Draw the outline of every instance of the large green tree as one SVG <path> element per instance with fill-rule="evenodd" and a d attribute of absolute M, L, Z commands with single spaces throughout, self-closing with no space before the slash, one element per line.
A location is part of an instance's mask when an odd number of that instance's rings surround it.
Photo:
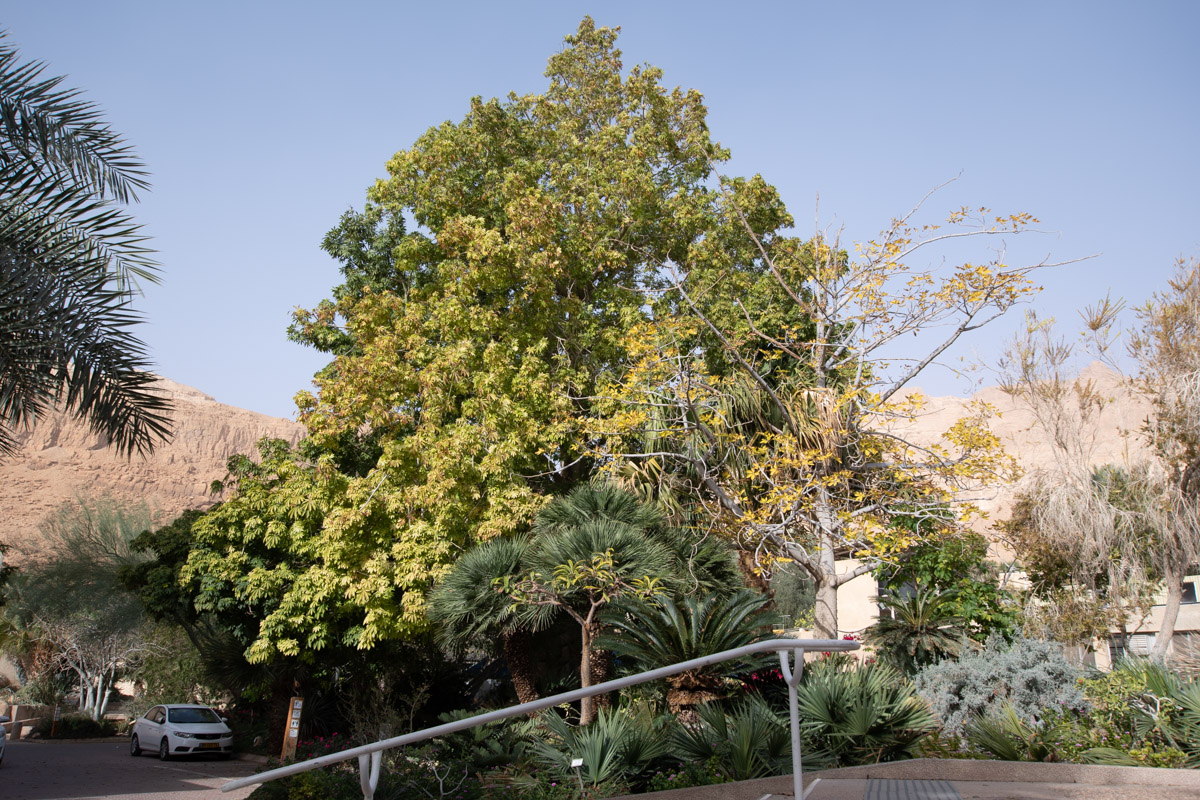
<path fill-rule="evenodd" d="M 384 637 L 405 636 L 422 626 L 425 590 L 446 573 L 464 547 L 527 531 L 539 509 L 591 476 L 594 449 L 579 421 L 594 417 L 591 399 L 603 377 L 626 369 L 628 330 L 647 319 L 666 281 L 660 266 L 707 239 L 752 243 L 729 209 L 727 196 L 709 184 L 713 164 L 728 156 L 709 136 L 700 94 L 661 86 L 661 71 L 649 66 L 624 69 L 615 43 L 617 33 L 586 20 L 550 60 L 545 94 L 472 101 L 466 118 L 432 128 L 388 163 L 389 176 L 371 188 L 367 209 L 345 215 L 323 244 L 342 264 L 345 281 L 318 308 L 298 313 L 290 335 L 334 357 L 297 401 L 310 436 L 298 455 L 268 467 L 271 477 L 240 482 L 223 508 L 197 529 L 210 555 L 192 555 L 194 575 L 212 568 L 229 585 L 267 586 L 288 601 L 266 617 L 250 652 L 256 657 L 327 645 L 334 629 L 317 623 L 334 606 L 360 622 L 345 628 L 347 641 L 364 648 Z M 289 566 L 250 562 L 248 554 L 276 542 L 285 530 L 291 547 L 307 548 L 361 576 L 371 591 L 359 591 L 357 579 L 302 582 Z M 787 222 L 775 192 L 758 180 L 745 182 L 741 200 L 762 235 Z M 711 277 L 740 292 L 739 263 L 726 247 L 715 249 Z"/>
<path fill-rule="evenodd" d="M 96 433 L 107 437 L 120 452 L 146 452 L 170 435 L 169 403 L 155 391 L 144 346 L 131 331 L 141 319 L 131 306 L 138 279 L 157 281 L 157 267 L 149 256 L 145 237 L 122 207 L 148 186 L 142 164 L 121 137 L 105 124 L 98 106 L 82 99 L 78 90 L 62 87 L 62 77 L 44 77 L 44 64 L 21 61 L 15 48 L 0 41 L 0 455 L 15 451 L 17 431 L 31 426 L 58 403 L 88 422 Z"/>

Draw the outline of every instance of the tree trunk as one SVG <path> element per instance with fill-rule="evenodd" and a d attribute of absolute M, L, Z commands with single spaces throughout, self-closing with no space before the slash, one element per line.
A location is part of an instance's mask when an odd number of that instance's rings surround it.
<path fill-rule="evenodd" d="M 814 635 L 819 638 L 838 639 L 838 613 L 836 565 L 834 543 L 830 536 L 823 534 L 818 551 L 818 569 L 820 576 L 816 583 Z"/>
<path fill-rule="evenodd" d="M 530 657 L 531 637 L 528 631 L 516 630 L 502 635 L 502 653 L 509 671 L 515 692 L 520 703 L 526 703 L 539 699 L 534 679 L 534 670 Z"/>
<path fill-rule="evenodd" d="M 112 692 L 112 685 L 114 681 L 115 675 L 106 675 L 103 680 L 103 689 L 98 704 L 98 712 L 96 717 L 97 721 L 103 720 Z"/>
<path fill-rule="evenodd" d="M 581 657 L 580 672 L 582 688 L 588 688 L 592 685 L 591 674 L 592 648 L 592 639 L 590 625 L 585 624 L 581 626 Z M 595 703 L 592 697 L 581 698 L 580 709 L 580 726 L 585 726 L 591 723 L 595 717 Z"/>
<path fill-rule="evenodd" d="M 1182 597 L 1182 585 L 1184 576 L 1181 571 L 1171 570 L 1163 577 L 1167 587 L 1167 598 L 1163 613 L 1162 623 L 1149 657 L 1156 662 L 1163 662 L 1174 633 Z"/>
<path fill-rule="evenodd" d="M 591 684 L 596 685 L 611 680 L 613 669 L 612 652 L 605 650 L 593 650 L 590 660 Z M 612 707 L 615 693 L 606 693 L 595 697 L 595 709 Z M 593 641 L 601 633 L 599 623 L 593 623 L 590 635 Z"/>

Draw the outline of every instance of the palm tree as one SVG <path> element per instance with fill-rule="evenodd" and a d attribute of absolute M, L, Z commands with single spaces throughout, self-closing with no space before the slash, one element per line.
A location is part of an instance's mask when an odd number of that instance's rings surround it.
<path fill-rule="evenodd" d="M 557 612 L 565 613 L 580 626 L 581 641 L 580 685 L 585 688 L 607 679 L 609 654 L 593 646 L 601 627 L 600 614 L 611 602 L 628 593 L 651 591 L 662 584 L 662 576 L 670 576 L 674 563 L 670 550 L 635 526 L 607 518 L 599 518 L 568 527 L 563 526 L 542 534 L 535 541 L 528 556 L 529 572 L 513 586 L 513 594 L 544 626 Z M 596 704 L 593 697 L 581 700 L 580 724 L 587 725 L 594 719 Z"/>
<path fill-rule="evenodd" d="M 978 646 L 968 638 L 964 620 L 950 611 L 946 601 L 950 593 L 919 586 L 910 596 L 894 595 L 880 598 L 880 605 L 891 611 L 893 615 L 881 615 L 876 623 L 864 631 L 864 640 L 882 660 L 890 662 L 907 675 L 911 675 L 923 667 L 949 657 L 958 657 L 965 646 Z"/>
<path fill-rule="evenodd" d="M 715 535 L 706 535 L 691 528 L 671 526 L 660 507 L 613 483 L 581 486 L 545 507 L 538 515 L 534 524 L 534 532 L 541 538 L 546 538 L 578 526 L 588 521 L 603 519 L 613 521 L 643 532 L 646 536 L 669 550 L 674 563 L 671 569 L 659 576 L 674 590 L 683 593 L 736 591 L 744 586 L 733 545 Z"/>
<path fill-rule="evenodd" d="M 495 580 L 519 576 L 530 544 L 525 538 L 493 539 L 472 549 L 457 562 L 449 575 L 430 594 L 429 615 L 436 625 L 436 634 L 439 644 L 454 651 L 498 640 L 519 701 L 523 703 L 538 699 L 530 650 L 531 621 L 523 618 L 516 612 L 512 598 L 497 587 Z"/>
<path fill-rule="evenodd" d="M 765 610 L 769 598 L 754 591 L 744 589 L 732 594 L 691 595 L 679 602 L 669 596 L 656 597 L 648 601 L 621 603 L 604 617 L 613 633 L 602 637 L 597 645 L 635 660 L 642 669 L 659 668 L 750 644 L 769 634 L 775 621 L 775 615 Z M 692 670 L 667 678 L 668 689 L 667 702 L 672 713 L 689 712 L 702 703 L 724 698 L 723 678 L 733 670 L 725 663 Z"/>
<path fill-rule="evenodd" d="M 16 49 L 0 42 L 0 456 L 17 449 L 16 430 L 34 425 L 56 402 L 89 422 L 94 432 L 108 438 L 121 453 L 147 452 L 170 435 L 169 403 L 153 391 L 144 345 L 130 332 L 141 318 L 130 306 L 139 279 L 156 282 L 158 273 L 140 229 L 118 205 L 136 200 L 136 190 L 148 188 L 143 167 L 120 137 L 103 122 L 98 106 L 80 99 L 80 91 L 61 87 L 62 77 L 43 78 L 43 63 L 20 63 Z"/>

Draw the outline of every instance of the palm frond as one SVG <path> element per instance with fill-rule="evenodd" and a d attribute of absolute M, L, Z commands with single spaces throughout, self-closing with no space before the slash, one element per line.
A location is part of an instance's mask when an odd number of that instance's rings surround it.
<path fill-rule="evenodd" d="M 119 205 L 136 199 L 136 191 L 148 187 L 143 166 L 125 142 L 104 123 L 99 108 L 74 89 L 63 88 L 61 77 L 44 77 L 44 64 L 20 62 L 17 51 L 0 36 L 0 455 L 11 454 L 17 446 L 16 432 L 34 424 L 56 404 L 88 421 L 93 431 L 109 439 L 122 454 L 145 453 L 170 436 L 169 402 L 155 391 L 144 346 L 130 331 L 142 319 L 130 306 L 139 279 L 157 282 L 157 268 L 142 230 Z"/>

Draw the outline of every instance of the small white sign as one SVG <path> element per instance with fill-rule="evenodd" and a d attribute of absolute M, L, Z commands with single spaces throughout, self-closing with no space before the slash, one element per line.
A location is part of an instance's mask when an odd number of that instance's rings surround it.
<path fill-rule="evenodd" d="M 578 768 L 582 767 L 583 763 L 583 758 L 576 758 L 571 760 L 571 768 Z"/>

